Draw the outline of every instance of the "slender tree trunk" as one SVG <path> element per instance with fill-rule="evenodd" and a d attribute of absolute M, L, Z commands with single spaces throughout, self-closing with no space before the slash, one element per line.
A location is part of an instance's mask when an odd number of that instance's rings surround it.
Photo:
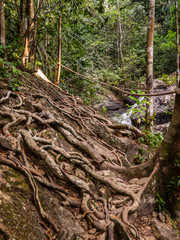
<path fill-rule="evenodd" d="M 124 62 L 123 55 L 123 49 L 122 51 L 123 45 L 123 35 L 122 30 L 121 17 L 119 7 L 119 0 L 117 0 L 117 3 L 118 17 L 119 30 L 120 36 L 120 45 L 119 46 L 120 54 L 122 62 Z"/>
<path fill-rule="evenodd" d="M 176 44 L 177 48 L 176 46 L 177 50 L 177 74 L 176 72 L 177 80 L 177 87 L 179 83 L 179 29 L 178 18 L 179 14 L 178 7 L 178 0 L 176 0 Z"/>
<path fill-rule="evenodd" d="M 155 12 L 155 0 L 149 0 L 149 12 L 148 21 L 147 40 L 147 56 L 146 75 L 146 84 L 148 94 L 153 92 L 153 44 L 154 30 Z M 152 129 L 153 121 L 153 97 L 150 97 L 149 100 L 149 104 L 147 104 L 146 119 L 147 125 L 146 123 L 146 128 L 148 129 Z"/>
<path fill-rule="evenodd" d="M 22 62 L 24 66 L 27 66 L 28 62 L 34 60 L 35 40 L 34 23 L 34 0 L 27 0 L 26 4 L 27 5 L 23 7 L 26 13 L 25 17 L 25 29 L 24 27 L 25 33 L 25 44 L 24 53 L 22 58 Z M 26 17 L 27 19 L 27 25 L 26 24 Z M 26 25 L 27 27 L 26 29 Z"/>
<path fill-rule="evenodd" d="M 2 44 L 4 49 L 4 55 L 5 59 L 7 58 L 6 51 L 6 41 L 5 26 L 5 22 L 4 7 L 4 1 L 2 0 L 0 0 L 0 44 Z"/>
<path fill-rule="evenodd" d="M 27 31 L 27 0 L 21 0 L 20 3 L 20 15 L 21 19 L 20 32 L 21 37 L 22 37 L 24 36 L 26 31 Z"/>
<path fill-rule="evenodd" d="M 29 51 L 29 60 L 32 61 L 34 60 L 34 56 L 35 44 L 35 38 L 34 23 L 34 0 L 29 0 L 28 3 L 28 15 L 29 19 L 28 17 L 29 24 L 28 22 L 29 28 L 29 37 L 28 35 L 29 41 L 29 47 L 28 45 Z"/>
<path fill-rule="evenodd" d="M 62 18 L 62 14 L 60 14 L 59 21 L 59 42 L 58 57 L 58 64 L 57 75 L 55 83 L 56 84 L 58 85 L 60 81 L 61 67 L 61 26 Z"/>

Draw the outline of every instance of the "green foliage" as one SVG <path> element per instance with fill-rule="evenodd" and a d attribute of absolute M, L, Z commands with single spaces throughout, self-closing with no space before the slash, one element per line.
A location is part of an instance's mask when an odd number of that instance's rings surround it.
<path fill-rule="evenodd" d="M 141 147 L 139 150 L 139 154 L 135 157 L 135 159 L 137 163 L 138 164 L 142 164 L 144 162 L 144 158 L 145 148 Z"/>
<path fill-rule="evenodd" d="M 166 110 L 166 114 L 172 115 L 173 114 L 174 102 L 176 100 L 172 99 L 174 100 L 170 100 L 168 104 L 168 106 Z"/>
<path fill-rule="evenodd" d="M 19 87 L 21 86 L 21 82 L 16 78 L 14 79 L 10 81 L 9 80 L 8 87 L 13 91 L 20 91 Z"/>
<path fill-rule="evenodd" d="M 166 203 L 162 198 L 158 192 L 156 194 L 156 201 L 157 205 L 156 209 L 158 212 L 162 211 L 165 207 Z"/>
<path fill-rule="evenodd" d="M 110 69 L 100 69 L 102 70 L 98 70 L 94 73 L 96 74 L 99 81 L 105 82 L 110 84 L 110 83 L 114 85 L 118 85 L 119 84 L 121 80 L 119 76 L 115 71 L 111 71 Z"/>
<path fill-rule="evenodd" d="M 138 139 L 140 143 L 146 144 L 147 145 L 152 148 L 156 150 L 158 148 L 161 143 L 163 139 L 163 136 L 161 132 L 155 132 L 147 131 L 147 130 L 143 132 L 145 132 L 145 136 L 141 137 Z"/>
<path fill-rule="evenodd" d="M 155 57 L 154 55 L 155 63 L 154 61 L 155 72 L 163 74 L 163 73 L 168 74 L 174 72 L 176 69 L 176 32 L 174 31 L 169 30 L 167 34 L 168 35 L 162 36 L 164 35 L 156 35 L 154 39 L 154 43 L 155 45 L 154 49 Z"/>
<path fill-rule="evenodd" d="M 98 102 L 99 100 L 99 96 L 96 94 L 102 92 L 101 88 L 100 87 L 97 83 L 92 82 L 91 80 L 79 78 L 71 78 L 69 81 L 63 80 L 61 84 L 61 87 L 64 89 L 68 90 L 70 94 L 78 95 L 81 97 L 85 104 L 90 105 L 95 102 Z"/>
<path fill-rule="evenodd" d="M 159 79 L 165 82 L 166 84 L 171 85 L 176 82 L 176 76 L 170 76 L 166 74 L 162 74 L 161 78 Z"/>
<path fill-rule="evenodd" d="M 169 182 L 167 186 L 169 194 L 171 197 L 172 198 L 176 198 L 176 195 L 180 187 L 180 176 L 176 176 L 178 177 L 174 177 L 174 179 L 169 181 Z"/>
<path fill-rule="evenodd" d="M 14 66 L 13 63 L 11 63 L 7 61 L 3 60 L 5 59 L 0 58 L 0 64 L 4 65 L 3 66 L 3 67 L 4 68 L 0 69 L 1 77 L 7 79 L 9 79 L 8 87 L 13 91 L 18 91 L 20 90 L 19 87 L 21 84 L 17 77 L 18 77 L 18 75 L 22 72 Z"/>
<path fill-rule="evenodd" d="M 4 53 L 4 48 L 2 44 L 0 44 L 0 55 L 1 57 Z"/>
<path fill-rule="evenodd" d="M 104 105 L 102 108 L 102 111 L 105 115 L 107 113 L 107 109 Z"/>
<path fill-rule="evenodd" d="M 146 49 L 147 33 L 148 5 L 147 1 L 133 0 L 120 0 L 120 10 L 123 39 L 121 37 L 119 30 L 119 22 L 118 17 L 117 2 L 113 0 L 103 1 L 62 0 L 60 5 L 58 0 L 47 1 L 43 4 L 35 19 L 35 24 L 38 23 L 36 31 L 36 57 L 35 62 L 47 75 L 49 79 L 53 80 L 54 76 L 54 70 L 57 61 L 58 45 L 58 22 L 60 13 L 62 13 L 62 63 L 68 66 L 72 69 L 83 74 L 95 74 L 98 79 L 105 82 L 116 85 L 123 84 L 132 85 L 145 80 Z M 156 20 L 154 42 L 154 69 L 157 76 L 161 75 L 170 85 L 171 79 L 168 79 L 168 75 L 176 70 L 176 60 L 175 56 L 176 52 L 175 41 L 176 30 L 175 26 L 174 7 L 174 3 L 167 0 L 157 0 L 156 5 Z M 6 41 L 8 58 L 18 65 L 24 49 L 24 39 L 21 35 L 21 1 L 5 1 L 6 33 Z M 72 87 L 69 83 L 62 86 L 74 94 L 80 93 L 85 101 L 91 103 L 93 98 L 96 99 L 97 87 L 83 80 L 78 80 L 71 83 L 76 85 Z M 67 79 L 72 78 L 72 74 L 67 71 L 61 71 L 61 79 Z M 122 51 L 124 58 L 124 63 L 120 55 L 120 44 L 122 40 Z M 0 55 L 4 49 L 0 45 Z M 76 90 L 76 88 L 83 88 L 83 91 Z M 35 1 L 35 11 L 37 7 L 37 1 Z M 167 79 L 163 74 L 167 74 Z"/>
<path fill-rule="evenodd" d="M 146 121 L 144 115 L 145 117 L 146 106 L 145 108 L 146 104 L 149 104 L 148 99 L 148 97 L 141 98 L 143 97 L 137 98 L 133 96 L 130 96 L 129 98 L 135 101 L 136 107 L 133 107 L 134 108 L 128 111 L 130 113 L 131 110 L 133 115 L 134 113 L 137 117 L 139 121 L 141 118 L 144 122 Z M 144 94 L 146 93 L 139 90 L 136 92 L 139 94 Z M 126 105 L 130 108 L 132 108 L 132 106 L 131 106 L 127 104 Z M 135 91 L 131 91 L 132 93 L 136 93 Z"/>

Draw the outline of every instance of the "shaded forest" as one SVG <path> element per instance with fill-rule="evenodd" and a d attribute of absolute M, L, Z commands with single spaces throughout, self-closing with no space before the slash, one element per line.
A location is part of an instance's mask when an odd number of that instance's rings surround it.
<path fill-rule="evenodd" d="M 180 109 L 179 70 L 179 1 L 150 0 L 146 1 L 124 0 L 75 1 L 21 0 L 11 1 L 0 0 L 0 239 L 18 239 L 99 240 L 134 239 L 145 240 L 166 239 L 179 239 L 180 209 L 180 176 L 179 172 L 180 162 Z M 130 117 L 128 122 L 121 119 L 123 115 Z M 158 109 L 164 107 L 162 114 Z M 161 126 L 160 117 L 165 125 Z"/>

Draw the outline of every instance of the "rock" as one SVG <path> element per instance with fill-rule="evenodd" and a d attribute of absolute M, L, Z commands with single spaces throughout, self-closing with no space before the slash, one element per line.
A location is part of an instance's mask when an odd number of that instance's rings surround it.
<path fill-rule="evenodd" d="M 85 172 L 84 172 L 78 168 L 76 168 L 75 171 L 75 175 L 80 178 L 85 179 L 86 177 L 86 176 Z"/>
<path fill-rule="evenodd" d="M 102 197 L 108 198 L 111 194 L 111 192 L 109 191 L 110 190 L 105 187 L 103 187 L 99 189 L 99 192 Z"/>
<path fill-rule="evenodd" d="M 133 178 L 135 179 L 131 179 L 129 182 L 129 184 L 133 184 L 138 183 L 136 182 L 140 179 L 136 178 Z"/>
<path fill-rule="evenodd" d="M 111 101 L 109 102 L 104 102 L 94 106 L 95 109 L 98 110 L 102 111 L 106 109 L 108 111 L 114 111 L 119 109 L 122 108 L 122 103 L 118 101 Z"/>
<path fill-rule="evenodd" d="M 159 125 L 160 124 L 165 124 L 170 122 L 171 121 L 172 113 L 170 114 L 166 112 L 159 112 L 155 114 L 155 121 L 154 119 L 155 124 Z"/>
<path fill-rule="evenodd" d="M 66 162 L 63 162 L 65 169 L 65 170 L 67 173 L 71 173 L 74 169 L 74 165 Z"/>
<path fill-rule="evenodd" d="M 91 228 L 93 229 L 89 230 L 90 235 L 91 234 L 95 234 L 97 231 L 97 229 L 95 228 Z"/>
<path fill-rule="evenodd" d="M 169 122 L 164 124 L 158 125 L 155 126 L 155 131 L 161 132 L 165 133 L 166 132 L 168 128 L 170 123 Z"/>
<path fill-rule="evenodd" d="M 25 110 L 32 112 L 35 112 L 35 109 L 31 101 L 30 101 L 26 99 L 24 105 Z"/>
<path fill-rule="evenodd" d="M 179 240 L 179 238 L 178 234 L 173 228 L 173 227 L 161 222 L 157 220 L 152 220 L 152 229 L 156 238 L 160 240 Z"/>
<path fill-rule="evenodd" d="M 113 147 L 117 147 L 118 146 L 121 150 L 122 152 L 126 153 L 127 158 L 130 163 L 133 163 L 135 156 L 137 156 L 139 153 L 139 145 L 136 143 L 131 141 L 127 138 L 121 137 L 117 137 L 108 132 L 106 129 L 101 127 L 97 125 L 95 125 L 93 131 L 94 132 L 97 134 L 109 144 L 113 146 Z M 127 160 L 123 158 L 125 161 L 122 160 L 124 166 L 128 166 L 130 164 L 126 161 Z M 103 169 L 103 163 L 101 166 L 101 169 Z M 128 177 L 130 177 L 129 175 Z"/>
<path fill-rule="evenodd" d="M 161 222 L 165 223 L 166 219 L 166 217 L 164 215 L 163 213 L 162 215 L 161 211 L 159 214 L 158 212 L 158 217 Z"/>
<path fill-rule="evenodd" d="M 140 240 L 145 240 L 145 238 L 140 236 Z"/>
<path fill-rule="evenodd" d="M 157 212 L 153 211 L 152 213 L 152 217 L 155 218 L 157 218 L 158 214 Z"/>
<path fill-rule="evenodd" d="M 145 178 L 141 178 L 138 182 L 137 180 L 137 184 L 142 185 L 143 185 L 147 182 L 148 178 L 149 177 L 143 177 Z"/>
<path fill-rule="evenodd" d="M 134 100 L 129 97 L 127 97 L 123 99 L 123 101 L 126 106 L 127 103 L 130 107 L 131 106 L 135 104 L 135 100 Z"/>
<path fill-rule="evenodd" d="M 180 192 L 178 192 L 175 200 L 174 201 L 172 207 L 174 208 L 172 210 L 174 219 L 180 224 Z"/>
<path fill-rule="evenodd" d="M 147 222 L 148 220 L 149 219 L 145 216 L 141 217 L 141 219 L 142 222 Z"/>
<path fill-rule="evenodd" d="M 1 135 L 0 138 L 0 145 L 5 148 L 10 150 L 14 150 L 14 148 L 13 144 L 10 140 L 5 137 Z"/>
<path fill-rule="evenodd" d="M 157 239 L 153 236 L 147 236 L 146 235 L 145 240 L 155 240 Z"/>
<path fill-rule="evenodd" d="M 142 233 L 143 231 L 143 235 L 148 236 L 152 234 L 152 232 L 151 227 L 147 226 L 144 227 Z"/>
<path fill-rule="evenodd" d="M 40 239 L 44 240 L 48 238 L 47 237 L 45 230 L 41 222 L 40 217 L 34 205 L 32 196 L 32 192 L 30 187 L 25 177 L 21 174 L 11 168 L 5 166 L 1 166 L 0 182 L 2 183 L 8 179 L 8 184 L 1 184 L 1 191 L 0 198 L 1 202 L 0 211 L 2 221 L 0 225 L 6 226 L 7 231 L 10 233 L 10 238 L 6 239 L 14 239 L 18 240 L 23 239 L 29 239 L 33 240 Z M 83 240 L 84 238 L 80 237 L 85 233 L 83 228 L 76 219 L 70 211 L 65 208 L 61 206 L 61 200 L 54 193 L 53 197 L 52 194 L 49 190 L 39 186 L 39 191 L 43 200 L 43 206 L 48 214 L 53 217 L 54 222 L 59 226 L 60 231 L 58 232 L 57 239 L 66 240 L 80 239 Z M 4 239 L 0 233 L 0 239 Z"/>

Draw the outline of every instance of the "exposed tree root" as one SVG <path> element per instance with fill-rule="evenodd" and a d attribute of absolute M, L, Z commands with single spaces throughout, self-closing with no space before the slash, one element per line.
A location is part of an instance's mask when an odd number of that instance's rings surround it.
<path fill-rule="evenodd" d="M 141 137 L 144 136 L 144 133 L 135 127 L 127 124 L 113 124 L 115 125 L 110 124 L 106 126 L 110 127 L 108 128 L 116 129 L 120 129 L 118 130 L 125 129 L 131 131 L 135 133 L 137 137 Z"/>
<path fill-rule="evenodd" d="M 0 114 L 1 118 L 0 125 L 2 132 L 0 135 L 0 145 L 5 153 L 0 155 L 0 164 L 7 165 L 23 173 L 26 177 L 32 189 L 34 198 L 34 202 L 42 219 L 56 232 L 60 231 L 58 227 L 42 207 L 38 192 L 37 181 L 43 186 L 52 190 L 62 199 L 62 205 L 72 207 L 78 208 L 81 215 L 81 219 L 86 222 L 87 226 L 93 226 L 97 232 L 94 239 L 106 239 L 111 240 L 115 239 L 115 230 L 117 227 L 126 233 L 126 239 L 138 239 L 138 230 L 131 224 L 130 215 L 138 209 L 142 196 L 157 170 L 158 166 L 153 160 L 138 166 L 129 166 L 128 168 L 123 165 L 130 165 L 126 153 L 106 139 L 113 134 L 110 129 L 127 129 L 134 132 L 137 137 L 144 135 L 138 129 L 124 125 L 113 125 L 111 121 L 98 114 L 92 109 L 83 106 L 77 98 L 65 92 L 54 86 L 52 89 L 44 83 L 40 91 L 37 83 L 28 83 L 35 87 L 37 93 L 33 94 L 27 93 L 23 97 L 19 94 L 12 94 L 10 90 L 6 96 L 0 99 Z M 123 180 L 139 177 L 149 176 L 147 182 L 141 187 L 137 185 L 132 186 Z M 100 134 L 97 135 L 94 130 L 94 125 L 98 125 L 105 131 L 106 137 Z M 32 110 L 27 109 L 24 103 L 24 98 L 30 99 Z M 33 155 L 33 161 L 28 157 Z M 13 104 L 10 104 L 10 99 Z"/>

